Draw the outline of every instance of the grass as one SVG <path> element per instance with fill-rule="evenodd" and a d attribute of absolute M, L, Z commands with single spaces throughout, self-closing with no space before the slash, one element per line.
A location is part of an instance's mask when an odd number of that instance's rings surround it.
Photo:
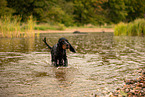
<path fill-rule="evenodd" d="M 32 16 L 30 16 L 25 24 L 23 23 L 21 26 L 21 17 L 19 16 L 3 16 L 2 18 L 1 16 L 0 23 L 0 33 L 1 37 L 10 37 L 8 38 L 17 37 L 34 37 L 34 36 L 35 32 L 34 34 L 35 21 L 34 21 Z"/>
<path fill-rule="evenodd" d="M 66 28 L 67 27 L 63 24 L 58 23 L 57 25 L 51 25 L 47 23 L 43 24 L 40 24 L 36 25 L 34 29 L 37 30 L 43 30 L 41 31 L 50 30 L 65 30 Z"/>
<path fill-rule="evenodd" d="M 145 19 L 136 19 L 135 21 L 128 23 L 120 23 L 115 26 L 114 31 L 114 35 L 119 36 L 141 36 L 145 35 Z"/>
<path fill-rule="evenodd" d="M 101 26 L 97 26 L 89 24 L 87 25 L 81 26 L 77 26 L 73 25 L 75 26 L 66 27 L 64 24 L 58 23 L 53 24 L 53 25 L 48 23 L 42 24 L 36 24 L 35 19 L 34 21 L 33 16 L 28 17 L 28 18 L 27 22 L 23 23 L 25 22 L 21 22 L 21 17 L 19 16 L 4 16 L 0 18 L 0 37 L 11 37 L 9 38 L 16 37 L 34 37 L 35 35 L 35 30 L 44 30 L 42 31 L 46 30 L 44 31 L 49 30 L 61 30 L 70 29 L 89 28 L 112 28 L 115 26 L 113 25 L 106 25 L 108 24 Z"/>
<path fill-rule="evenodd" d="M 27 21 L 25 27 L 25 29 L 24 33 L 25 31 L 24 37 L 34 37 L 35 35 L 35 31 L 34 30 L 36 23 L 33 19 L 33 16 L 30 16 Z"/>
<path fill-rule="evenodd" d="M 10 15 L 9 17 L 3 16 L 0 21 L 0 32 L 3 38 L 4 37 L 19 37 L 20 36 L 20 32 L 19 34 L 20 30 L 21 26 L 20 28 L 20 22 L 21 18 L 19 17 L 13 17 L 13 19 Z"/>
<path fill-rule="evenodd" d="M 40 30 L 45 31 L 49 29 L 52 30 L 56 30 L 58 29 L 54 26 L 50 26 L 50 25 L 46 23 L 44 24 L 39 24 L 34 27 L 35 30 Z"/>

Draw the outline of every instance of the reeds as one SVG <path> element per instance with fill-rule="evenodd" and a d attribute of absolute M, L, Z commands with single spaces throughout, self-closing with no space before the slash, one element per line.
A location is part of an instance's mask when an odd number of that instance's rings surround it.
<path fill-rule="evenodd" d="M 145 34 L 145 19 L 136 19 L 135 21 L 128 23 L 120 23 L 115 26 L 115 28 L 114 35 L 119 36 L 123 35 L 126 36 L 144 36 Z"/>
<path fill-rule="evenodd" d="M 6 37 L 10 38 L 15 37 L 34 37 L 35 33 L 34 34 L 35 21 L 34 21 L 32 16 L 29 17 L 26 23 L 25 25 L 24 23 L 24 27 L 21 26 L 21 22 L 19 21 L 21 21 L 21 17 L 19 16 L 4 16 L 0 18 L 0 37 Z"/>
<path fill-rule="evenodd" d="M 25 25 L 25 29 L 24 33 L 25 31 L 24 37 L 34 37 L 35 35 L 35 31 L 34 31 L 36 23 L 33 18 L 33 16 L 30 16 L 27 21 Z"/>
<path fill-rule="evenodd" d="M 19 31 L 20 33 L 20 22 L 21 18 L 20 17 L 16 17 L 15 15 L 15 17 L 7 16 L 8 17 L 4 16 L 2 18 L 1 16 L 0 23 L 0 32 L 2 37 L 19 37 L 20 35 Z"/>

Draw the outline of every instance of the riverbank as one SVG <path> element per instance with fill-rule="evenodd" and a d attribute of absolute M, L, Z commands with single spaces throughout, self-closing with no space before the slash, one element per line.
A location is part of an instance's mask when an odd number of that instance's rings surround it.
<path fill-rule="evenodd" d="M 125 80 L 125 83 L 123 87 L 122 88 L 118 88 L 109 96 L 112 97 L 145 97 L 145 70 L 141 69 L 139 71 L 138 69 L 138 73 L 141 75 L 136 79 L 129 79 Z"/>
<path fill-rule="evenodd" d="M 43 31 L 44 30 L 35 30 L 32 32 L 37 33 L 73 33 L 74 31 L 85 32 L 89 33 L 92 32 L 114 32 L 114 29 L 112 28 L 74 28 L 72 29 L 68 28 L 64 30 L 49 30 L 51 29 L 47 30 Z M 0 37 L 3 37 L 2 33 L 0 33 Z M 20 33 L 24 33 L 26 32 L 22 32 Z"/>
<path fill-rule="evenodd" d="M 48 30 L 44 31 L 40 30 L 35 30 L 35 33 L 73 33 L 74 31 L 85 32 L 114 32 L 113 28 L 78 28 L 70 29 L 68 28 L 64 30 Z"/>
<path fill-rule="evenodd" d="M 144 36 L 145 34 L 145 25 L 144 27 L 145 23 L 145 19 L 143 18 L 141 19 L 137 19 L 131 22 L 127 23 L 120 23 L 116 25 L 114 29 L 116 29 L 114 31 L 114 35 L 117 36 Z"/>

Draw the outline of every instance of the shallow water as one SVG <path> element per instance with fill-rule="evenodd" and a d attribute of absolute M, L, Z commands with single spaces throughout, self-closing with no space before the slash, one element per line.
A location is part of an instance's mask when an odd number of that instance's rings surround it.
<path fill-rule="evenodd" d="M 85 96 L 89 97 L 95 94 L 102 96 L 106 96 L 117 88 L 122 86 L 125 79 L 133 79 L 138 77 L 137 69 L 141 68 L 145 68 L 145 37 L 140 37 L 114 36 L 113 33 L 90 33 L 88 34 L 41 34 L 34 38 L 0 38 L 0 97 L 16 97 L 23 96 L 45 97 L 43 96 L 50 97 L 81 97 Z M 47 40 L 50 45 L 54 45 L 60 37 L 66 37 L 75 49 L 76 49 L 77 53 L 73 53 L 68 50 L 67 53 L 69 63 L 68 67 L 58 67 L 58 68 L 51 66 L 50 55 L 50 50 L 47 49 L 45 45 L 42 41 L 43 37 L 47 37 Z"/>

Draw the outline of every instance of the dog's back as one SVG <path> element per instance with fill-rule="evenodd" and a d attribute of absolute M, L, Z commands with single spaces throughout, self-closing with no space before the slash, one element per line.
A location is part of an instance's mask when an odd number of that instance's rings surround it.
<path fill-rule="evenodd" d="M 47 48 L 51 49 L 51 57 L 52 59 L 51 60 L 53 65 L 57 67 L 58 66 L 63 66 L 61 65 L 65 66 L 69 65 L 68 64 L 66 53 L 66 49 L 70 49 L 70 51 L 75 52 L 75 50 L 68 41 L 67 39 L 63 38 L 61 38 L 59 39 L 57 44 L 56 44 L 52 47 L 48 45 L 46 41 L 46 36 L 43 41 L 44 41 L 44 43 L 49 47 Z"/>

